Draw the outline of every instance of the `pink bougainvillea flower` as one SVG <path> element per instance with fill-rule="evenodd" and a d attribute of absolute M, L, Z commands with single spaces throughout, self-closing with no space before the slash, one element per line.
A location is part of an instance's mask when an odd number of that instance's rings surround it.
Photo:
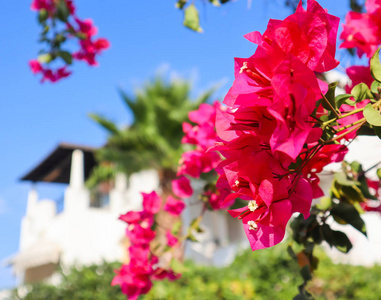
<path fill-rule="evenodd" d="M 300 2 L 295 13 L 284 20 L 270 20 L 267 29 L 262 36 L 257 32 L 246 35 L 246 38 L 262 47 L 269 49 L 273 48 L 276 43 L 285 54 L 290 53 L 299 59 L 302 63 L 307 65 L 311 70 L 319 72 L 324 72 L 335 68 L 339 62 L 335 59 L 336 43 L 336 38 L 339 22 L 339 18 L 328 14 L 315 0 L 307 0 L 307 11 L 305 11 Z"/>
<path fill-rule="evenodd" d="M 168 196 L 166 203 L 164 207 L 164 210 L 176 216 L 181 214 L 181 213 L 185 207 L 185 205 L 183 201 L 175 199 L 174 197 L 170 196 Z"/>
<path fill-rule="evenodd" d="M 30 60 L 29 63 L 29 65 L 31 69 L 33 74 L 39 73 L 39 72 L 43 71 L 43 69 L 41 65 L 38 61 L 39 60 Z"/>
<path fill-rule="evenodd" d="M 270 247 L 278 243 L 283 239 L 286 225 L 292 214 L 292 205 L 291 200 L 279 198 L 282 197 L 276 187 L 277 183 L 264 180 L 258 188 L 258 193 L 255 199 L 248 202 L 248 206 L 238 209 L 228 211 L 232 216 L 242 220 L 247 237 L 253 250 Z"/>
<path fill-rule="evenodd" d="M 361 111 L 359 112 L 354 114 L 350 116 L 338 120 L 339 125 L 341 125 L 337 127 L 339 128 L 343 126 L 351 124 L 363 118 L 363 112 Z M 352 111 L 354 107 L 346 104 L 343 104 L 340 108 L 340 112 L 345 112 Z M 349 140 L 353 139 L 357 136 L 357 132 L 356 131 L 352 131 L 352 132 L 346 134 L 343 138 L 347 140 Z M 356 104 L 356 108 L 363 108 L 371 101 L 366 99 Z M 352 128 L 348 128 L 348 129 L 341 131 L 340 134 L 344 134 Z"/>
<path fill-rule="evenodd" d="M 154 214 L 158 213 L 161 207 L 162 201 L 161 199 L 155 191 L 152 192 L 148 194 L 146 193 L 141 193 L 143 197 L 143 205 L 144 211 L 148 212 L 149 213 Z"/>
<path fill-rule="evenodd" d="M 155 236 L 155 232 L 149 228 L 145 228 L 141 226 L 136 224 L 131 224 L 133 225 L 128 226 L 126 231 L 126 235 L 130 240 L 131 243 L 139 245 L 143 244 L 147 244 L 153 240 Z"/>
<path fill-rule="evenodd" d="M 189 179 L 184 176 L 179 177 L 179 178 L 172 181 L 172 189 L 175 195 L 179 197 L 180 198 L 189 198 L 193 193 L 193 189 L 191 188 Z"/>
<path fill-rule="evenodd" d="M 153 273 L 152 279 L 157 280 L 162 280 L 166 278 L 170 281 L 173 281 L 178 279 L 182 276 L 181 275 L 176 273 L 172 270 L 166 270 L 162 268 L 157 268 L 155 271 L 154 275 Z"/>
<path fill-rule="evenodd" d="M 340 36 L 340 39 L 344 40 L 340 46 L 342 48 L 357 48 L 357 52 L 360 57 L 365 53 L 367 57 L 371 57 L 377 49 L 378 46 L 381 42 L 381 23 L 380 19 L 381 15 L 380 2 L 377 0 L 366 1 L 367 13 L 350 12 L 346 15 L 345 22 L 343 26 L 343 30 Z"/>
<path fill-rule="evenodd" d="M 277 126 L 272 135 L 270 142 L 271 148 L 273 152 L 279 151 L 287 155 L 294 160 L 299 154 L 304 144 L 312 131 L 311 123 L 308 122 L 309 116 L 315 108 L 315 102 L 321 98 L 321 92 L 316 77 L 312 71 L 307 68 L 298 60 L 289 55 L 278 68 L 272 79 L 272 85 L 274 88 L 274 103 L 267 109 L 277 122 Z M 321 137 L 317 135 L 316 140 Z"/>
<path fill-rule="evenodd" d="M 302 171 L 303 176 L 307 179 L 311 186 L 313 194 L 313 198 L 317 198 L 322 197 L 324 193 L 319 185 L 320 179 L 317 174 L 321 172 L 325 166 L 331 163 L 344 161 L 343 160 L 348 151 L 348 149 L 345 145 L 333 144 L 328 145 L 324 145 L 312 158 L 310 158 L 303 168 Z M 301 156 L 303 160 L 306 157 Z"/>
<path fill-rule="evenodd" d="M 59 32 L 54 31 L 54 35 L 63 35 L 64 40 L 77 39 L 80 49 L 71 53 L 71 58 L 74 60 L 80 60 L 84 61 L 89 65 L 94 66 L 98 65 L 96 58 L 102 51 L 109 48 L 110 44 L 108 40 L 103 38 L 93 39 L 97 32 L 97 28 L 93 25 L 93 21 L 90 19 L 82 20 L 77 17 L 75 13 L 75 7 L 72 0 L 63 0 L 69 12 L 69 17 L 68 15 L 64 22 L 57 17 L 58 6 L 58 2 L 53 0 L 33 0 L 31 4 L 31 10 L 48 10 L 47 21 L 49 26 L 56 27 L 55 24 L 61 21 L 65 24 L 66 30 Z M 42 77 L 41 82 L 48 81 L 54 83 L 68 76 L 72 73 L 67 70 L 65 66 L 55 69 L 49 68 L 49 63 L 37 64 L 37 60 L 32 60 L 29 64 L 34 74 L 41 73 Z M 42 54 L 49 54 L 57 52 L 57 49 L 52 48 Z M 60 56 L 53 55 L 53 61 Z M 48 47 L 52 47 L 50 41 Z M 44 27 L 46 25 L 44 21 Z"/>
<path fill-rule="evenodd" d="M 52 6 L 52 5 L 51 1 L 47 0 L 33 0 L 31 4 L 31 10 L 37 11 L 35 10 L 45 9 L 49 11 L 51 10 Z"/>
<path fill-rule="evenodd" d="M 182 175 L 189 175 L 195 178 L 199 178 L 201 173 L 205 173 L 209 172 L 215 168 L 220 161 L 220 157 L 217 153 L 212 151 L 210 152 L 205 152 L 205 150 L 195 150 L 193 151 L 189 151 L 182 154 L 181 163 L 178 171 L 177 176 Z"/>
<path fill-rule="evenodd" d="M 102 50 L 104 50 L 110 48 L 110 43 L 107 39 L 103 38 L 98 38 L 100 39 L 95 40 L 93 44 L 94 48 L 99 52 Z"/>
<path fill-rule="evenodd" d="M 127 213 L 120 216 L 119 219 L 127 223 L 131 224 L 138 223 L 141 219 L 141 213 L 139 212 L 131 211 L 127 212 Z"/>
<path fill-rule="evenodd" d="M 193 122 L 200 125 L 201 124 L 210 123 L 208 122 L 213 123 L 210 125 L 213 125 L 215 119 L 216 111 L 215 107 L 209 104 L 204 103 L 200 105 L 198 110 L 193 111 L 189 112 L 189 119 Z"/>
<path fill-rule="evenodd" d="M 173 235 L 170 231 L 167 231 L 166 234 L 167 242 L 168 246 L 172 247 L 176 245 L 178 242 L 178 238 Z"/>
<path fill-rule="evenodd" d="M 351 81 L 351 83 L 346 86 L 346 93 L 350 93 L 352 88 L 356 85 L 360 83 L 364 83 L 368 85 L 369 88 L 374 80 L 372 76 L 371 75 L 369 66 L 352 66 L 348 68 L 347 67 L 346 72 Z"/>
<path fill-rule="evenodd" d="M 212 208 L 213 210 L 225 209 L 229 207 L 234 204 L 234 198 L 229 201 L 227 200 L 226 202 L 224 201 L 230 193 L 230 189 L 226 188 L 230 186 L 228 186 L 227 181 L 222 181 L 225 183 L 223 184 L 220 183 L 215 192 L 209 191 L 205 191 L 202 196 L 206 196 L 208 198 L 208 202 Z"/>
<path fill-rule="evenodd" d="M 146 211 L 137 212 L 133 211 L 130 211 L 120 216 L 119 219 L 129 224 L 139 224 L 144 228 L 149 228 L 152 226 L 154 222 L 154 218 L 153 214 Z"/>
<path fill-rule="evenodd" d="M 93 21 L 90 19 L 83 20 L 83 21 L 77 18 L 75 18 L 75 22 L 78 24 L 79 28 L 79 32 L 80 32 L 86 35 L 87 38 L 89 38 L 97 34 L 97 29 L 94 25 L 93 27 Z"/>
<path fill-rule="evenodd" d="M 127 265 L 122 265 L 121 269 L 116 272 L 116 276 L 112 279 L 111 285 L 120 285 L 122 292 L 128 296 L 128 299 L 136 300 L 141 294 L 145 294 L 150 290 L 152 286 L 152 282 L 150 280 L 148 275 L 140 274 L 134 274 L 131 270 L 131 264 Z"/>

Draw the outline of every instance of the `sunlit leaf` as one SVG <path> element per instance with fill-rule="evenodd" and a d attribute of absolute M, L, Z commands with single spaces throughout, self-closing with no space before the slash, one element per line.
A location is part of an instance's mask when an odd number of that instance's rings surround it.
<path fill-rule="evenodd" d="M 368 123 L 375 126 L 381 126 L 381 116 L 379 111 L 377 110 L 369 103 L 364 109 L 363 114 Z"/>
<path fill-rule="evenodd" d="M 184 14 L 184 20 L 183 25 L 197 32 L 203 32 L 202 28 L 200 26 L 199 18 L 199 14 L 197 9 L 194 4 L 191 4 L 185 9 Z"/>
<path fill-rule="evenodd" d="M 352 88 L 351 93 L 355 99 L 357 103 L 363 100 L 368 99 L 372 99 L 374 98 L 373 95 L 366 84 L 365 83 L 361 83 L 359 84 L 358 84 Z"/>
<path fill-rule="evenodd" d="M 380 61 L 379 54 L 381 48 L 379 48 L 374 54 L 371 59 L 370 62 L 370 66 L 371 74 L 374 79 L 379 82 L 381 82 L 381 65 Z"/>
<path fill-rule="evenodd" d="M 46 54 L 42 54 L 37 57 L 37 60 L 41 63 L 48 63 L 52 61 L 53 60 L 53 56 L 49 53 L 44 53 Z"/>
<path fill-rule="evenodd" d="M 356 102 L 349 100 L 352 96 L 351 94 L 341 94 L 337 96 L 336 95 L 335 100 L 337 108 L 340 108 L 342 104 L 349 104 L 349 103 L 353 102 L 353 106 L 355 103 Z M 351 101 L 351 102 L 347 103 L 348 100 Z"/>

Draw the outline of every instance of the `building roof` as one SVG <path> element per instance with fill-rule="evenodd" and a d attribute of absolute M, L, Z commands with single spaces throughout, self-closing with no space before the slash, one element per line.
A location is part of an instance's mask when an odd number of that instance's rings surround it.
<path fill-rule="evenodd" d="M 65 143 L 60 143 L 47 157 L 28 173 L 21 178 L 22 181 L 43 182 L 66 183 L 68 184 L 70 180 L 70 173 L 72 152 L 77 149 L 82 150 L 84 155 L 84 172 L 85 180 L 88 178 L 93 167 L 97 164 L 94 155 L 96 148 L 84 146 Z"/>

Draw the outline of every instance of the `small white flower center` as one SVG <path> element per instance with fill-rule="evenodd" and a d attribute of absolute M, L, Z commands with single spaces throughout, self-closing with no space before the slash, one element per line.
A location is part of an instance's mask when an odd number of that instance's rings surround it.
<path fill-rule="evenodd" d="M 258 225 L 253 221 L 251 220 L 246 223 L 249 225 L 249 230 L 256 230 L 254 231 L 258 230 Z"/>
<path fill-rule="evenodd" d="M 247 62 L 244 62 L 242 67 L 240 68 L 240 72 L 238 73 L 242 73 L 245 69 L 249 68 L 247 66 Z"/>
<path fill-rule="evenodd" d="M 239 183 L 240 183 L 239 180 L 237 180 L 234 182 L 234 186 L 238 187 Z"/>
<path fill-rule="evenodd" d="M 143 221 L 140 225 L 141 225 L 141 227 L 146 229 L 147 228 L 149 227 L 149 223 L 147 221 Z"/>
<path fill-rule="evenodd" d="M 249 200 L 248 209 L 253 212 L 258 208 L 258 206 L 255 200 L 251 200 L 250 202 Z"/>

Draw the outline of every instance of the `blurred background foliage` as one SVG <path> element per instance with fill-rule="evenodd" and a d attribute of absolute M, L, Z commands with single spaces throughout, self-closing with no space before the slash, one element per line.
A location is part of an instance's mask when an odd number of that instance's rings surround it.
<path fill-rule="evenodd" d="M 230 266 L 222 268 L 199 266 L 190 261 L 185 261 L 185 270 L 181 279 L 173 282 L 163 281 L 155 282 L 154 286 L 150 293 L 140 298 L 146 300 L 157 299 L 170 300 L 183 299 L 187 300 L 196 299 L 230 299 L 234 300 L 249 299 L 263 300 L 274 299 L 292 299 L 297 292 L 297 286 L 303 282 L 298 265 L 288 256 L 285 243 L 269 249 L 256 251 L 246 250 L 241 253 Z M 370 268 L 346 265 L 335 265 L 319 248 L 320 266 L 314 275 L 314 279 L 309 284 L 307 288 L 317 299 L 360 299 L 375 300 L 380 299 L 381 291 L 381 267 L 375 266 Z M 44 283 L 28 286 L 29 293 L 24 297 L 19 297 L 15 289 L 12 299 L 51 300 L 76 299 L 80 300 L 91 299 L 126 299 L 117 286 L 111 287 L 110 283 L 114 275 L 113 270 L 118 267 L 119 263 L 103 263 L 102 265 L 79 268 L 72 267 L 64 276 L 61 270 L 62 282 L 56 287 Z"/>
<path fill-rule="evenodd" d="M 196 98 L 192 98 L 191 94 L 192 86 L 191 82 L 182 79 L 167 80 L 163 77 L 157 76 L 152 80 L 148 81 L 141 89 L 136 91 L 133 95 L 129 95 L 123 91 L 119 92 L 127 110 L 133 114 L 133 123 L 127 127 L 122 127 L 100 114 L 91 114 L 90 117 L 108 133 L 107 144 L 97 150 L 96 155 L 99 164 L 93 171 L 87 182 L 88 188 L 93 188 L 101 182 L 111 180 L 117 171 L 130 175 L 145 169 L 157 169 L 160 179 L 160 188 L 164 193 L 172 190 L 170 184 L 176 173 L 181 155 L 184 151 L 184 146 L 180 143 L 184 135 L 182 124 L 189 121 L 188 115 L 190 111 L 197 110 L 200 104 L 210 101 L 217 87 L 212 88 L 202 93 Z"/>

